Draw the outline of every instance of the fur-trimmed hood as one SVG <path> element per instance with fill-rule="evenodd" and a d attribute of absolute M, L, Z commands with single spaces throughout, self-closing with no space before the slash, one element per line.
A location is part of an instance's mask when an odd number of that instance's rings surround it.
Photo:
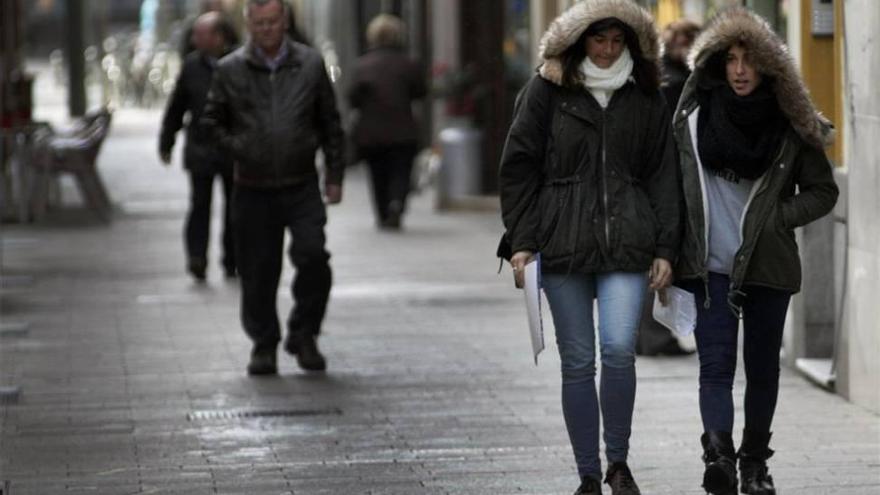
<path fill-rule="evenodd" d="M 636 35 L 644 58 L 653 63 L 658 64 L 660 49 L 656 27 L 650 13 L 630 0 L 582 0 L 567 10 L 553 21 L 541 39 L 539 51 L 543 61 L 539 74 L 545 79 L 558 85 L 562 85 L 563 69 L 560 57 L 565 50 L 575 43 L 591 24 L 605 18 L 616 18 L 631 28 Z"/>
<path fill-rule="evenodd" d="M 696 39 L 690 53 L 689 63 L 692 69 L 694 82 L 700 80 L 712 56 L 727 49 L 734 44 L 741 43 L 747 47 L 749 56 L 759 73 L 774 80 L 774 90 L 779 106 L 798 135 L 813 146 L 821 148 L 833 141 L 833 126 L 815 107 L 793 59 L 786 46 L 765 20 L 744 7 L 733 7 L 723 11 L 712 19 L 707 27 Z M 692 92 L 696 89 L 696 85 L 689 85 Z"/>

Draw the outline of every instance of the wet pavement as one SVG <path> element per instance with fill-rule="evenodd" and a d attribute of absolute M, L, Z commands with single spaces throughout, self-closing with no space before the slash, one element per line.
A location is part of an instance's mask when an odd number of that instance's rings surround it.
<path fill-rule="evenodd" d="M 114 115 L 114 128 L 99 160 L 118 211 L 107 226 L 82 209 L 71 183 L 63 182 L 64 206 L 38 225 L 2 225 L 2 319 L 31 324 L 29 330 L 0 337 L 0 386 L 21 386 L 20 397 L 0 404 L 0 486 L 8 479 L 12 495 L 65 493 L 250 494 L 568 494 L 578 485 L 559 404 L 558 360 L 548 317 L 548 347 L 536 368 L 531 359 L 523 304 L 507 270 L 498 276 L 494 250 L 501 227 L 495 212 L 437 214 L 430 193 L 416 196 L 403 233 L 378 232 L 374 227 L 362 170 L 351 170 L 342 205 L 331 208 L 328 232 L 335 283 L 321 344 L 330 364 L 327 374 L 303 374 L 290 356 L 280 353 L 280 377 L 251 379 L 244 372 L 250 346 L 238 322 L 239 286 L 223 278 L 217 251 L 212 253 L 207 285 L 197 285 L 183 272 L 182 221 L 187 199 L 187 180 L 178 163 L 166 170 L 155 157 L 158 112 L 126 110 Z M 795 373 L 784 370 L 771 467 L 781 494 L 880 494 L 880 418 L 812 386 Z M 639 378 L 630 463 L 644 494 L 699 494 L 700 463 L 695 357 L 642 359 L 637 362 Z M 286 265 L 278 300 L 282 319 L 289 309 L 291 268 Z"/>

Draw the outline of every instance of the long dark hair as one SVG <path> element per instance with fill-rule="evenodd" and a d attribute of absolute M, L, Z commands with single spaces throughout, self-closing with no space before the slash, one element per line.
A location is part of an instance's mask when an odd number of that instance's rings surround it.
<path fill-rule="evenodd" d="M 569 47 L 562 53 L 561 58 L 563 69 L 562 81 L 564 86 L 571 88 L 579 87 L 582 82 L 580 66 L 586 57 L 586 42 L 587 38 L 612 28 L 618 28 L 624 33 L 625 43 L 634 62 L 633 75 L 637 85 L 642 91 L 648 94 L 654 93 L 659 89 L 660 81 L 659 70 L 657 64 L 646 59 L 643 53 L 637 36 L 631 27 L 618 19 L 613 17 L 599 20 L 589 25 L 583 34 Z"/>

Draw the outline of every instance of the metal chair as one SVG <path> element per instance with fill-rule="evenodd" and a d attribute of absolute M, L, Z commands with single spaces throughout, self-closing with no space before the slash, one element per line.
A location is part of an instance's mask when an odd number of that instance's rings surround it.
<path fill-rule="evenodd" d="M 101 147 L 109 131 L 112 117 L 109 111 L 104 109 L 81 119 L 68 133 L 45 132 L 35 140 L 33 163 L 36 175 L 31 200 L 32 210 L 37 221 L 43 217 L 49 205 L 49 194 L 52 182 L 62 173 L 68 173 L 73 175 L 87 205 L 104 221 L 108 221 L 112 208 L 112 204 L 96 167 L 96 160 Z"/>

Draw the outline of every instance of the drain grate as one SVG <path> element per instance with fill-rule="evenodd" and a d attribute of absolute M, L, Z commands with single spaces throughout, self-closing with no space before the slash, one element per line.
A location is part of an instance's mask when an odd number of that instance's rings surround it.
<path fill-rule="evenodd" d="M 195 411 L 187 414 L 188 421 L 234 420 L 239 419 L 264 418 L 304 417 L 341 415 L 342 411 L 337 408 L 329 408 L 325 409 L 290 409 L 286 410 L 282 409 L 276 410 L 209 410 Z"/>
<path fill-rule="evenodd" d="M 22 387 L 15 385 L 0 385 L 0 404 L 13 404 L 18 402 L 20 397 L 22 393 Z"/>

